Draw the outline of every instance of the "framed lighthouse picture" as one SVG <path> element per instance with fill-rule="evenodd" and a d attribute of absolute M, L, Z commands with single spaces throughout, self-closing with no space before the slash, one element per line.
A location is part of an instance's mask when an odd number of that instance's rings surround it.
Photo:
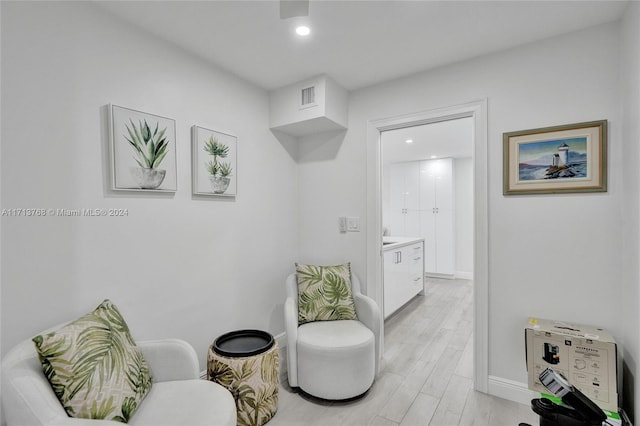
<path fill-rule="evenodd" d="M 595 121 L 543 128 L 509 132 L 503 133 L 503 195 L 572 193 L 589 192 L 607 192 L 607 120 Z"/>

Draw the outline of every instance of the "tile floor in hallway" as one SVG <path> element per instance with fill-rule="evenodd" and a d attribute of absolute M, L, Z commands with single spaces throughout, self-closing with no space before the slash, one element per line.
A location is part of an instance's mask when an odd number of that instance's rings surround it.
<path fill-rule="evenodd" d="M 527 406 L 473 391 L 473 335 L 473 290 L 471 281 L 461 280 L 427 279 L 425 294 L 414 299 L 386 322 L 384 359 L 374 385 L 362 398 L 344 402 L 332 402 L 316 399 L 289 387 L 285 379 L 280 387 L 278 412 L 268 426 L 297 425 L 343 425 L 416 426 L 421 425 L 442 426 L 465 425 L 488 426 L 516 426 L 521 422 L 538 425 L 538 416 Z"/>

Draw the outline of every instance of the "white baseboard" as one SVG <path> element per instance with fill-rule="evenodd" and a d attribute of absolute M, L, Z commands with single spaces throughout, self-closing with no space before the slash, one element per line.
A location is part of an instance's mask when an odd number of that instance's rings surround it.
<path fill-rule="evenodd" d="M 455 278 L 455 275 L 453 274 L 442 274 L 431 272 L 425 272 L 425 277 L 430 278 L 443 279 L 447 279 L 451 280 Z"/>
<path fill-rule="evenodd" d="M 473 277 L 473 272 L 456 271 L 454 275 L 457 279 L 473 280 L 474 276 Z"/>
<path fill-rule="evenodd" d="M 529 405 L 533 398 L 539 397 L 539 394 L 529 390 L 527 384 L 514 381 L 494 376 L 488 376 L 488 394 L 505 399 L 527 405 Z"/>
<path fill-rule="evenodd" d="M 279 348 L 281 349 L 287 346 L 286 336 L 286 332 L 283 332 L 279 334 L 274 336 L 274 340 L 275 339 L 277 343 Z"/>

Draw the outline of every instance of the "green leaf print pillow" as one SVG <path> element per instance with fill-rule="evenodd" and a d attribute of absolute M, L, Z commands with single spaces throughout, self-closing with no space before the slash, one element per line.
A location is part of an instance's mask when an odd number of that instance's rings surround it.
<path fill-rule="evenodd" d="M 296 263 L 296 270 L 298 289 L 298 300 L 299 324 L 316 321 L 337 320 L 353 320 L 357 319 L 351 287 L 351 274 L 350 263 L 333 266 L 320 266 L 300 264 Z"/>
<path fill-rule="evenodd" d="M 152 378 L 142 353 L 133 341 L 126 323 L 117 308 L 110 300 L 106 300 L 92 312 L 46 335 L 39 335 L 33 338 L 45 374 L 58 398 L 69 416 L 79 418 L 112 420 L 127 423 L 152 386 Z"/>

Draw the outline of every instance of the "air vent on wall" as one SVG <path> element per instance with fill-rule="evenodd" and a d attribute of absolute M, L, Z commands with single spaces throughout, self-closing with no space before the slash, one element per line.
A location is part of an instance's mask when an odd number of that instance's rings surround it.
<path fill-rule="evenodd" d="M 316 105 L 315 96 L 315 86 L 309 86 L 301 88 L 301 99 L 300 108 L 306 108 L 311 107 Z"/>
<path fill-rule="evenodd" d="M 348 119 L 348 92 L 326 75 L 321 75 L 294 83 L 269 92 L 269 121 L 271 129 L 298 138 L 330 131 L 337 131 L 346 130 Z"/>

